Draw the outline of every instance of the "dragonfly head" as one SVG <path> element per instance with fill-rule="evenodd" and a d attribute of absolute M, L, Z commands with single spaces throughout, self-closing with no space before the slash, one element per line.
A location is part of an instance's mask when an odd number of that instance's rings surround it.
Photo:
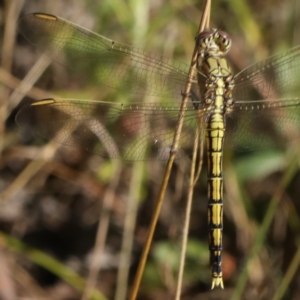
<path fill-rule="evenodd" d="M 203 31 L 196 37 L 196 41 L 198 48 L 199 53 L 204 54 L 211 54 L 221 56 L 225 55 L 230 49 L 231 45 L 231 40 L 230 36 L 226 33 L 222 31 L 215 29 L 208 29 Z"/>

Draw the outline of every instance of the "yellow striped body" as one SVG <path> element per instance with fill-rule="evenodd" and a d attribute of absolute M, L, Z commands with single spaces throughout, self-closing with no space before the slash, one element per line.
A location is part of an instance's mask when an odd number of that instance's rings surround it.
<path fill-rule="evenodd" d="M 224 125 L 224 116 L 218 113 L 213 113 L 206 122 L 207 123 L 206 130 L 207 155 L 208 159 L 208 221 L 209 237 L 210 263 L 212 267 L 213 288 L 214 285 L 223 287 L 221 263 L 222 240 L 223 220 L 223 178 L 222 167 L 223 149 L 224 133 L 225 129 Z"/>
<path fill-rule="evenodd" d="M 212 269 L 212 288 L 219 286 L 223 289 L 222 266 L 222 258 L 221 254 L 222 250 L 223 211 L 223 171 L 222 167 L 223 157 L 223 149 L 225 129 L 225 115 L 230 111 L 230 107 L 232 103 L 232 97 L 233 81 L 230 69 L 217 41 L 218 36 L 214 37 L 212 33 L 209 37 L 213 36 L 213 42 L 209 40 L 211 48 L 206 49 L 199 54 L 198 63 L 198 72 L 199 70 L 198 81 L 201 95 L 201 99 L 207 107 L 208 113 L 206 117 L 206 142 L 208 162 L 208 219 L 209 239 L 210 261 Z M 206 79 L 203 83 L 203 73 Z"/>

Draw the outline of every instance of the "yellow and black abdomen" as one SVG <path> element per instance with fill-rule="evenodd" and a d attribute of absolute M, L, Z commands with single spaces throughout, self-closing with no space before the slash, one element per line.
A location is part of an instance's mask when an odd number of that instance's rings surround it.
<path fill-rule="evenodd" d="M 224 119 L 224 115 L 220 113 L 212 113 L 206 121 L 206 138 L 208 162 L 208 219 L 209 239 L 210 261 L 212 268 L 212 288 L 215 286 L 221 286 L 223 289 L 222 270 L 221 266 L 222 260 L 221 254 L 222 250 L 222 241 L 223 219 L 223 172 L 222 168 L 223 154 L 223 147 L 225 126 Z"/>

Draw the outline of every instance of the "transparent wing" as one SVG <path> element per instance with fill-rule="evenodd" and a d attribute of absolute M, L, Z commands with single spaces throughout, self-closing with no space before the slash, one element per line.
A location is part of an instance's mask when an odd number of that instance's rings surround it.
<path fill-rule="evenodd" d="M 296 47 L 277 55 L 272 56 L 265 60 L 257 63 L 243 70 L 235 76 L 235 87 L 233 93 L 234 100 L 238 101 L 245 100 L 252 100 L 286 98 L 294 97 L 299 95 L 300 85 L 299 81 L 300 75 L 300 46 Z"/>
<path fill-rule="evenodd" d="M 292 98 L 288 99 L 251 101 L 236 101 L 231 112 L 228 113 L 226 117 L 226 125 L 225 146 L 243 150 L 257 150 L 275 147 L 276 148 L 281 148 L 285 147 L 286 143 L 292 140 L 300 138 L 300 98 Z"/>
<path fill-rule="evenodd" d="M 17 123 L 24 129 L 28 128 L 35 135 L 48 139 L 53 139 L 58 142 L 65 145 L 80 147 L 88 151 L 105 157 L 116 158 L 121 158 L 125 160 L 164 160 L 168 159 L 178 118 L 179 106 L 171 103 L 160 105 L 153 103 L 137 103 L 130 105 L 125 105 L 121 103 L 103 102 L 84 100 L 54 99 L 43 99 L 21 109 L 16 118 Z M 185 120 L 179 143 L 178 158 L 184 155 L 184 150 L 188 149 L 187 154 L 192 148 L 195 128 L 199 112 L 190 107 L 185 110 Z"/>
<path fill-rule="evenodd" d="M 35 13 L 24 16 L 18 21 L 18 27 L 21 34 L 32 44 L 43 51 L 54 60 L 69 67 L 77 73 L 85 76 L 89 76 L 97 82 L 110 87 L 118 89 L 126 89 L 127 92 L 138 94 L 145 94 L 162 97 L 182 98 L 181 94 L 185 86 L 189 67 L 187 65 L 164 58 L 134 47 L 116 42 L 62 19 L 51 15 Z M 196 83 L 191 86 L 194 93 L 198 94 L 198 87 Z"/>

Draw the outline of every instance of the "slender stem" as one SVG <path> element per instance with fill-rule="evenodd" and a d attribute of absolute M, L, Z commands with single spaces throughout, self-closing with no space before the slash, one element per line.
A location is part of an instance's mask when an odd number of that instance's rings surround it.
<path fill-rule="evenodd" d="M 268 230 L 270 226 L 276 209 L 287 185 L 290 181 L 293 176 L 298 169 L 298 164 L 295 163 L 297 155 L 300 154 L 296 154 L 290 158 L 288 166 L 284 174 L 283 175 L 282 179 L 271 200 L 267 210 L 263 221 L 258 232 L 254 243 L 239 279 L 235 289 L 230 299 L 233 300 L 241 299 L 241 295 L 243 291 L 247 281 L 248 277 L 248 267 L 254 258 L 258 253 L 263 243 Z"/>
<path fill-rule="evenodd" d="M 96 240 L 92 256 L 92 260 L 89 273 L 87 278 L 85 287 L 82 295 L 81 300 L 86 300 L 90 299 L 94 291 L 95 287 L 97 283 L 97 278 L 99 274 L 101 267 L 101 261 L 98 259 L 103 255 L 104 251 L 105 244 L 107 237 L 112 208 L 115 196 L 115 191 L 119 182 L 121 170 L 120 164 L 118 160 L 114 160 L 114 167 L 115 171 L 104 197 L 102 210 L 99 218 L 99 222 L 97 230 Z"/>
<path fill-rule="evenodd" d="M 137 271 L 134 282 L 130 298 L 130 300 L 135 300 L 137 295 L 141 280 L 144 269 L 148 255 L 153 236 L 157 221 L 161 208 L 165 191 L 167 186 L 173 162 L 175 157 L 175 153 L 171 154 L 167 164 L 163 180 L 161 185 L 159 194 L 156 200 L 154 213 L 153 213 L 148 233 L 147 237 Z"/>
<path fill-rule="evenodd" d="M 196 165 L 197 151 L 199 140 L 199 127 L 197 126 L 195 134 L 195 138 L 193 152 L 192 162 L 190 174 L 190 181 L 189 185 L 187 201 L 183 231 L 182 243 L 180 258 L 180 262 L 178 276 L 176 291 L 176 295 L 175 300 L 179 300 L 181 295 L 182 284 L 182 280 L 183 276 L 186 251 L 188 236 L 190 220 L 193 193 L 194 189 L 195 175 Z"/>
<path fill-rule="evenodd" d="M 16 21 L 21 10 L 23 5 L 24 0 L 11 0 L 9 1 L 5 1 L 5 6 L 3 18 L 4 18 L 4 31 L 2 35 L 1 60 L 1 64 L 4 70 L 10 73 L 12 68 L 13 60 L 14 47 L 16 42 L 15 35 L 16 37 Z M 5 134 L 6 126 L 5 121 L 8 114 L 7 112 L 8 104 L 8 99 L 10 92 L 9 88 L 4 87 L 1 88 L 0 107 L 0 156 L 4 147 Z"/>
<path fill-rule="evenodd" d="M 135 162 L 134 167 L 133 165 L 130 185 L 130 189 L 127 204 L 123 235 L 121 248 L 120 255 L 120 260 L 118 273 L 117 278 L 117 284 L 115 296 L 114 300 L 125 300 L 126 298 L 128 287 L 128 280 L 129 270 L 133 245 L 134 236 L 134 232 L 136 220 L 138 204 L 139 195 L 141 194 L 142 182 L 143 175 L 142 174 L 144 170 L 145 164 L 144 162 Z"/>
<path fill-rule="evenodd" d="M 202 32 L 206 27 L 209 27 L 211 6 L 211 0 L 206 0 L 205 8 L 204 9 L 200 23 L 198 30 L 198 33 Z"/>
<path fill-rule="evenodd" d="M 289 288 L 289 284 L 290 286 L 291 282 L 296 275 L 296 273 L 298 270 L 300 262 L 300 249 L 298 246 L 298 249 L 290 263 L 289 267 L 286 272 L 284 277 L 279 285 L 276 289 L 275 295 L 273 296 L 272 300 L 279 300 L 284 298 L 285 293 Z M 299 242 L 298 245 L 299 247 Z"/>
<path fill-rule="evenodd" d="M 179 140 L 183 124 L 183 121 L 188 99 L 188 97 L 193 81 L 195 70 L 195 66 L 197 61 L 198 51 L 196 44 L 194 49 L 187 81 L 185 89 L 183 93 L 183 97 L 181 105 L 179 114 L 177 127 L 174 136 L 172 151 L 170 151 L 170 156 L 166 166 L 165 173 L 155 205 L 155 207 L 147 237 L 138 268 L 134 281 L 132 291 L 130 296 L 130 300 L 135 300 L 137 295 L 146 262 L 152 241 L 159 214 L 161 209 L 162 203 L 165 193 L 173 163 L 175 158 L 179 142 Z M 198 33 L 200 33 L 205 27 L 208 18 L 207 17 L 210 9 L 211 1 L 207 0 L 203 14 L 199 26 Z"/>

